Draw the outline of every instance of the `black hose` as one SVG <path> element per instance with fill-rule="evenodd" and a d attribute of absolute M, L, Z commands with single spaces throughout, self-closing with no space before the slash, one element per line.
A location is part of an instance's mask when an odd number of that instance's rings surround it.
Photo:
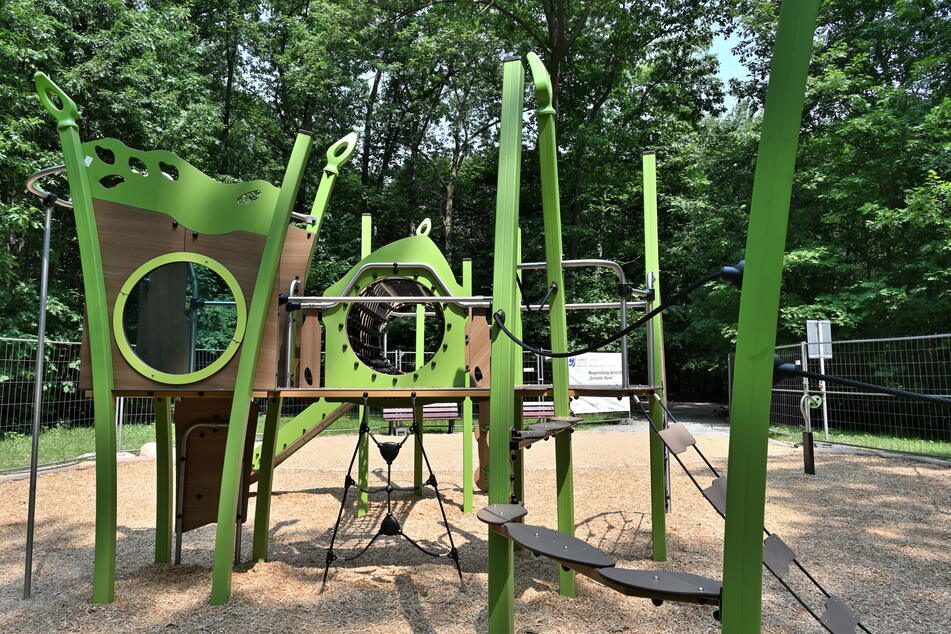
<path fill-rule="evenodd" d="M 697 280 L 685 288 L 670 296 L 668 300 L 655 308 L 622 330 L 582 349 L 573 351 L 556 353 L 549 350 L 534 347 L 522 341 L 504 326 L 505 315 L 503 310 L 498 310 L 493 316 L 495 323 L 503 333 L 523 349 L 547 358 L 565 358 L 595 351 L 620 339 L 662 312 L 684 300 L 689 294 L 711 281 L 722 279 L 722 271 L 713 274 L 707 275 Z"/>

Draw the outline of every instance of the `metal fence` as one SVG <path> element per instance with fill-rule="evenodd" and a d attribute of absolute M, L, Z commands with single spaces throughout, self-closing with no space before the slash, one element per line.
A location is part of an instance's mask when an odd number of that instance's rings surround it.
<path fill-rule="evenodd" d="M 92 401 L 79 390 L 80 342 L 47 341 L 45 351 L 39 463 L 41 467 L 74 462 L 77 457 L 91 455 L 95 450 L 93 428 L 94 423 Z M 26 470 L 29 465 L 29 449 L 32 425 L 36 343 L 34 339 L 0 338 L 0 473 Z M 151 425 L 154 420 L 153 400 L 147 397 L 137 398 L 127 397 L 116 400 L 117 447 L 119 451 L 136 452 L 143 443 L 152 441 L 150 429 L 142 426 Z M 524 356 L 524 383 L 551 383 L 551 363 L 547 360 L 527 351 Z M 402 372 L 412 372 L 415 366 L 415 353 L 396 350 L 386 353 Z M 295 416 L 310 404 L 310 400 L 288 398 L 283 401 L 282 416 Z M 353 425 L 336 425 L 333 432 L 356 431 L 359 424 L 356 408 L 345 416 Z M 217 358 L 220 351 L 200 349 L 196 365 L 202 367 Z M 383 412 L 378 408 L 371 408 L 370 417 L 380 418 Z M 262 398 L 259 406 L 263 415 L 265 405 Z"/>
<path fill-rule="evenodd" d="M 951 408 L 939 404 L 898 397 L 802 378 L 787 378 L 773 387 L 770 423 L 774 432 L 797 434 L 805 423 L 799 407 L 803 395 L 822 396 L 822 406 L 812 412 L 812 428 L 818 441 L 951 459 Z M 925 336 L 831 341 L 831 359 L 809 358 L 809 345 L 805 342 L 777 347 L 776 352 L 786 363 L 794 363 L 806 370 L 924 394 L 951 397 L 951 334 Z M 731 378 L 733 357 L 728 360 Z"/>

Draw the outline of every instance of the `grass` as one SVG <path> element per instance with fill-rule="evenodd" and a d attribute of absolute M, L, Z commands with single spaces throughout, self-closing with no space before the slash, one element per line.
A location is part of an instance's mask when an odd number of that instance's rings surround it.
<path fill-rule="evenodd" d="M 90 427 L 54 427 L 45 429 L 41 435 L 39 463 L 43 464 L 70 460 L 95 451 L 94 429 Z M 7 434 L 0 436 L 0 470 L 23 468 L 28 468 L 31 450 L 31 436 L 22 434 Z M 137 451 L 143 444 L 154 441 L 154 424 L 149 424 L 123 425 L 122 447 L 128 451 Z M 355 433 L 359 422 L 354 414 L 340 419 L 331 424 L 324 433 Z M 424 426 L 424 433 L 446 433 L 446 423 L 440 421 Z M 374 431 L 385 430 L 388 425 L 380 416 L 370 415 L 369 424 Z M 582 416 L 584 424 L 599 422 L 605 418 L 601 415 L 590 414 Z M 257 435 L 263 434 L 264 416 L 260 416 L 257 425 Z M 455 428 L 456 432 L 460 432 L 462 427 L 461 421 L 456 421 Z M 293 417 L 282 417 L 282 424 Z"/>
<path fill-rule="evenodd" d="M 835 429 L 830 429 L 828 441 L 834 443 L 841 443 L 875 448 L 886 451 L 911 452 L 937 456 L 951 456 L 951 442 L 928 440 L 919 438 L 861 432 L 852 432 Z M 802 431 L 800 427 L 785 425 L 771 425 L 770 430 L 770 437 L 775 438 L 789 440 L 791 435 L 797 441 L 802 439 Z M 814 442 L 819 443 L 825 440 L 822 430 L 814 430 Z"/>
<path fill-rule="evenodd" d="M 887 451 L 912 452 L 938 456 L 951 456 L 951 442 L 936 441 L 891 435 L 850 432 L 832 429 L 829 441 L 876 448 Z M 55 427 L 43 430 L 40 446 L 40 463 L 66 461 L 94 451 L 94 430 L 90 427 Z M 0 435 L 0 470 L 27 467 L 30 459 L 31 441 L 29 435 L 17 434 Z M 150 424 L 124 425 L 122 446 L 127 450 L 137 450 L 145 443 L 154 441 L 154 425 Z M 354 433 L 359 423 L 354 414 L 334 422 L 324 433 Z M 771 437 L 783 439 L 801 439 L 800 427 L 777 425 L 771 427 Z M 374 431 L 385 429 L 387 425 L 380 416 L 370 415 L 369 424 Z M 581 415 L 584 425 L 601 423 L 606 416 L 598 414 Z M 444 421 L 425 426 L 424 433 L 445 433 L 446 429 Z M 258 418 L 257 432 L 260 436 L 263 432 L 264 416 Z M 823 440 L 821 432 L 817 432 L 815 438 L 818 443 Z M 461 421 L 456 421 L 455 430 L 461 432 Z M 282 417 L 282 423 L 288 421 L 292 417 Z"/>

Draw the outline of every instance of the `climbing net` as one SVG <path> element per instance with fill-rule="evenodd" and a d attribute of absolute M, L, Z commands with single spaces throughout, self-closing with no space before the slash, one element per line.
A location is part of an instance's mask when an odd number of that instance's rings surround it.
<path fill-rule="evenodd" d="M 462 576 L 458 552 L 455 546 L 436 478 L 432 469 L 423 444 L 422 422 L 417 418 L 416 393 L 411 394 L 414 419 L 408 434 L 399 442 L 380 442 L 372 432 L 368 423 L 367 393 L 363 396 L 363 413 L 356 443 L 345 478 L 343 495 L 326 557 L 323 584 L 327 581 L 330 566 L 335 560 L 350 561 L 360 558 L 382 536 L 401 536 L 421 552 L 433 557 L 446 557 L 453 560 L 461 582 Z M 438 552 L 425 547 L 404 532 L 401 524 L 392 511 L 392 496 L 395 491 L 414 491 L 415 487 L 395 487 L 392 478 L 392 465 L 410 436 L 414 438 L 428 471 L 428 479 L 422 484 L 433 488 L 447 534 L 450 548 L 448 552 Z M 334 547 L 350 488 L 355 488 L 362 493 L 371 494 L 386 493 L 386 513 L 377 531 L 364 547 L 351 556 L 339 557 L 335 554 Z M 353 469 L 364 435 L 374 442 L 387 466 L 387 477 L 385 486 L 364 489 L 359 486 L 352 476 Z"/>

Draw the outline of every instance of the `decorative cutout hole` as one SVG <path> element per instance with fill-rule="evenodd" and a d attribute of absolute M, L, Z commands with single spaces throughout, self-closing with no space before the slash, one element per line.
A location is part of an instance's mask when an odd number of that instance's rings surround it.
<path fill-rule="evenodd" d="M 483 381 L 484 375 L 480 367 L 476 366 L 473 372 L 473 373 L 477 383 L 481 383 Z"/>
<path fill-rule="evenodd" d="M 55 109 L 59 110 L 63 110 L 63 105 L 58 93 L 51 91 L 47 91 L 47 97 Z"/>
<path fill-rule="evenodd" d="M 159 167 L 161 172 L 163 176 L 172 181 L 177 181 L 179 177 L 179 173 L 178 168 L 174 165 L 169 164 L 164 162 L 159 162 Z"/>
<path fill-rule="evenodd" d="M 236 199 L 236 203 L 243 205 L 249 204 L 258 199 L 262 194 L 261 190 L 253 190 L 243 194 Z"/>
<path fill-rule="evenodd" d="M 107 148 L 100 146 L 95 146 L 95 152 L 98 157 L 103 163 L 111 165 L 114 164 L 115 158 L 113 151 Z"/>
<path fill-rule="evenodd" d="M 304 374 L 304 378 L 307 384 L 309 385 L 313 385 L 313 375 L 310 368 L 308 367 L 309 368 L 305 368 Z"/>
<path fill-rule="evenodd" d="M 143 177 L 148 176 L 148 171 L 147 167 L 144 162 L 140 159 L 136 157 L 130 157 L 128 160 L 128 165 L 130 170 L 134 173 L 138 174 Z"/>
<path fill-rule="evenodd" d="M 124 182 L 125 179 L 121 176 L 116 174 L 111 174 L 103 177 L 99 180 L 101 186 L 107 189 L 111 189 Z"/>
<path fill-rule="evenodd" d="M 341 156 L 347 151 L 350 146 L 346 143 L 343 143 L 336 148 L 333 154 L 334 158 L 338 158 Z"/>

